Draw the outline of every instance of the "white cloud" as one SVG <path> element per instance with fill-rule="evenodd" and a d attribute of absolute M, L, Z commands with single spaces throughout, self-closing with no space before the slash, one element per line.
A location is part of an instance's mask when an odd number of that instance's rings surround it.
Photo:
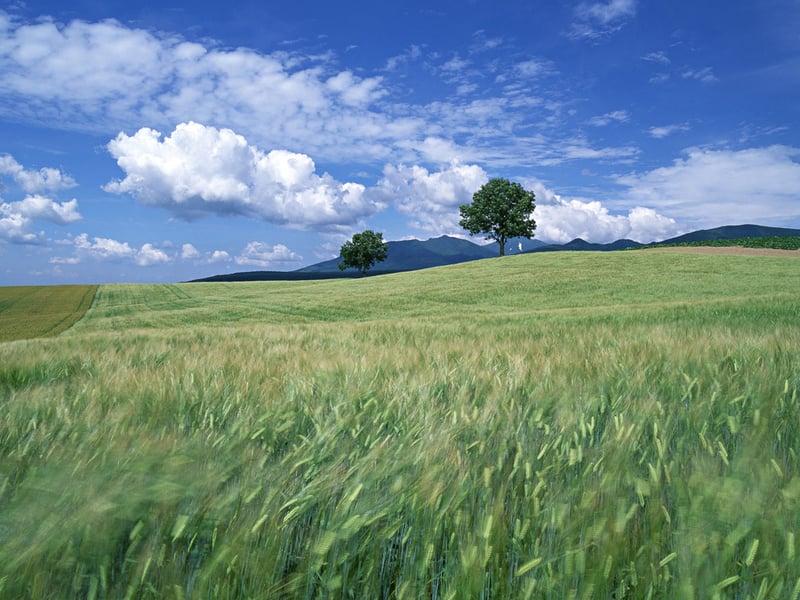
<path fill-rule="evenodd" d="M 466 70 L 471 64 L 470 60 L 463 59 L 457 55 L 452 58 L 440 66 L 441 71 L 447 74 L 459 74 Z"/>
<path fill-rule="evenodd" d="M 215 250 L 212 254 L 208 261 L 210 264 L 222 262 L 226 262 L 230 261 L 230 256 L 228 252 L 223 250 Z"/>
<path fill-rule="evenodd" d="M 387 70 L 400 70 L 412 60 L 415 71 L 425 69 L 444 78 L 457 92 L 445 101 L 420 104 L 408 99 L 419 95 L 417 82 L 406 84 L 398 76 L 390 87 L 385 76 L 369 76 L 337 65 L 331 53 L 313 55 L 282 51 L 263 54 L 246 48 L 223 48 L 212 42 L 189 42 L 179 36 L 133 28 L 109 19 L 100 23 L 39 21 L 26 24 L 15 21 L 0 33 L 0 117 L 107 135 L 135 131 L 143 125 L 169 132 L 179 123 L 194 122 L 234 130 L 262 149 L 279 148 L 304 153 L 325 164 L 377 164 L 426 161 L 447 164 L 453 159 L 495 166 L 527 165 L 541 157 L 542 149 L 558 145 L 550 138 L 531 148 L 532 128 L 552 130 L 566 101 L 559 89 L 539 86 L 533 95 L 530 81 L 555 72 L 553 64 L 542 58 L 497 52 L 502 41 L 489 39 L 478 31 L 469 56 L 429 54 L 422 61 L 423 47 L 413 46 L 387 63 Z M 629 14 L 624 4 L 613 2 L 584 4 L 579 12 L 592 24 L 609 19 L 617 27 L 616 14 Z M 424 153 L 426 140 L 445 140 L 436 156 Z M 461 102 L 478 90 L 485 90 L 475 102 Z M 498 56 L 475 55 L 494 51 Z"/>
<path fill-rule="evenodd" d="M 370 194 L 376 194 L 382 202 L 391 203 L 402 213 L 412 217 L 411 226 L 432 233 L 445 233 L 459 230 L 459 205 L 471 202 L 473 194 L 488 180 L 488 174 L 479 166 L 454 162 L 440 171 L 432 172 L 421 166 L 385 165 L 383 173 L 383 177 L 374 190 L 370 190 Z"/>
<path fill-rule="evenodd" d="M 659 63 L 660 64 L 666 66 L 671 64 L 671 61 L 667 55 L 662 51 L 658 51 L 656 52 L 652 52 L 642 57 L 642 60 Z"/>
<path fill-rule="evenodd" d="M 777 145 L 768 147 L 737 150 L 689 149 L 685 158 L 676 159 L 672 165 L 640 174 L 636 173 L 618 178 L 619 183 L 628 187 L 625 202 L 664 211 L 676 218 L 690 222 L 692 226 L 716 226 L 730 224 L 755 223 L 763 224 L 783 222 L 800 219 L 800 201 L 796 192 L 800 187 L 800 148 Z"/>
<path fill-rule="evenodd" d="M 720 80 L 715 76 L 711 67 L 706 67 L 701 69 L 685 69 L 681 74 L 682 78 L 687 79 L 691 79 L 699 81 L 703 83 L 712 83 L 717 82 Z"/>
<path fill-rule="evenodd" d="M 343 71 L 328 79 L 326 82 L 327 87 L 340 95 L 345 104 L 353 106 L 365 106 L 385 95 L 387 92 L 381 88 L 381 78 L 360 79 L 355 76 L 349 71 Z"/>
<path fill-rule="evenodd" d="M 172 133 L 162 140 L 159 132 L 144 127 L 132 136 L 121 133 L 107 146 L 126 176 L 123 180 L 110 182 L 104 189 L 116 193 L 130 193 L 146 204 L 164 208 L 187 220 L 209 214 L 239 214 L 279 224 L 322 229 L 351 224 L 381 209 L 380 204 L 369 200 L 364 193 L 365 187 L 356 183 L 341 183 L 326 173 L 317 175 L 314 162 L 308 155 L 279 150 L 266 153 L 248 144 L 246 139 L 229 129 L 219 129 L 192 122 L 179 124 Z"/>
<path fill-rule="evenodd" d="M 60 225 L 66 225 L 82 219 L 78 209 L 78 203 L 76 199 L 64 202 L 58 202 L 39 193 L 64 189 L 75 186 L 75 181 L 58 169 L 48 167 L 37 170 L 27 170 L 10 155 L 0 155 L 0 175 L 12 178 L 21 189 L 29 194 L 22 201 L 4 202 L 0 197 L 0 240 L 24 244 L 41 244 L 46 240 L 44 232 L 32 232 L 31 228 L 35 220 L 44 220 Z"/>
<path fill-rule="evenodd" d="M 167 253 L 150 243 L 145 243 L 137 250 L 128 243 L 108 238 L 94 236 L 90 237 L 86 232 L 76 236 L 72 241 L 75 254 L 71 257 L 54 257 L 49 261 L 54 264 L 77 264 L 86 260 L 121 262 L 129 261 L 141 266 L 148 266 L 172 262 L 172 258 Z"/>
<path fill-rule="evenodd" d="M 149 266 L 157 264 L 169 263 L 172 259 L 163 251 L 155 247 L 149 243 L 144 243 L 136 255 L 135 263 L 141 266 Z"/>
<path fill-rule="evenodd" d="M 610 0 L 606 2 L 581 2 L 575 9 L 575 15 L 576 19 L 568 36 L 574 38 L 598 38 L 614 32 L 620 29 L 628 19 L 634 16 L 636 12 L 636 0 Z"/>
<path fill-rule="evenodd" d="M 77 185 L 74 180 L 59 169 L 49 167 L 45 167 L 38 170 L 27 170 L 10 155 L 0 155 L 0 175 L 10 175 L 24 191 L 30 194 L 35 194 L 48 191 L 56 191 L 73 187 Z"/>
<path fill-rule="evenodd" d="M 654 210 L 637 206 L 627 211 L 627 214 L 612 214 L 600 201 L 581 199 L 565 199 L 548 189 L 539 181 L 530 186 L 536 196 L 536 209 L 533 216 L 537 223 L 536 238 L 549 243 L 565 243 L 577 238 L 594 243 L 606 243 L 625 238 L 641 242 L 648 242 L 664 239 L 679 232 L 679 228 L 674 220 L 659 214 Z"/>
<path fill-rule="evenodd" d="M 660 84 L 664 83 L 670 79 L 671 75 L 668 73 L 660 73 L 653 76 L 649 79 L 649 83 L 654 84 Z"/>
<path fill-rule="evenodd" d="M 76 199 L 66 202 L 57 202 L 39 195 L 27 197 L 21 201 L 0 204 L 0 212 L 7 215 L 18 214 L 27 219 L 37 219 L 46 220 L 63 226 L 83 219 L 78 210 L 78 203 Z"/>
<path fill-rule="evenodd" d="M 84 233 L 77 236 L 74 241 L 74 245 L 77 251 L 84 255 L 99 259 L 114 259 L 127 258 L 135 256 L 135 252 L 127 242 L 121 242 L 108 238 L 94 237 L 90 240 L 88 234 Z"/>
<path fill-rule="evenodd" d="M 622 162 L 629 161 L 634 158 L 640 153 L 637 147 L 629 146 L 594 148 L 590 144 L 585 138 L 579 136 L 565 141 L 562 147 L 558 148 L 558 153 L 554 156 L 552 164 L 556 164 L 564 160 L 591 159 L 598 160 Z"/>
<path fill-rule="evenodd" d="M 279 265 L 283 266 L 296 264 L 303 260 L 303 257 L 292 251 L 283 244 L 278 244 L 271 246 L 262 242 L 253 241 L 247 244 L 241 255 L 235 258 L 235 262 L 240 265 L 251 265 L 265 267 Z"/>
<path fill-rule="evenodd" d="M 8 210 L 6 210 L 6 203 L 0 206 L 0 240 L 4 240 L 9 242 L 23 244 L 41 244 L 44 240 L 44 232 L 35 233 L 30 231 L 31 220 L 19 213 Z"/>
<path fill-rule="evenodd" d="M 190 243 L 183 243 L 181 250 L 181 258 L 185 260 L 189 260 L 201 257 L 200 256 L 200 253 L 194 245 Z"/>
<path fill-rule="evenodd" d="M 418 60 L 422 55 L 422 47 L 418 45 L 411 45 L 407 50 L 399 55 L 393 56 L 388 59 L 384 68 L 387 71 L 396 71 L 403 65 Z"/>
<path fill-rule="evenodd" d="M 382 139 L 391 119 L 369 108 L 387 93 L 381 77 L 361 77 L 348 70 L 339 71 L 332 67 L 330 55 L 306 56 L 284 52 L 262 54 L 245 48 L 227 49 L 186 41 L 177 36 L 131 28 L 113 20 L 91 23 L 77 20 L 64 24 L 46 20 L 29 24 L 9 22 L 0 42 L 0 115 L 39 122 L 43 119 L 60 122 L 63 127 L 105 133 L 143 122 L 162 127 L 191 120 L 219 124 L 246 131 L 263 145 L 310 149 L 315 155 L 372 157 L 373 152 L 387 152 L 372 144 L 374 138 Z"/>
<path fill-rule="evenodd" d="M 674 124 L 672 125 L 651 127 L 648 132 L 651 137 L 658 139 L 664 138 L 677 132 L 687 131 L 691 128 L 685 124 Z"/>
<path fill-rule="evenodd" d="M 593 117 L 587 121 L 588 124 L 593 126 L 600 127 L 606 126 L 614 122 L 619 123 L 626 123 L 630 118 L 630 114 L 624 110 L 618 110 Z"/>

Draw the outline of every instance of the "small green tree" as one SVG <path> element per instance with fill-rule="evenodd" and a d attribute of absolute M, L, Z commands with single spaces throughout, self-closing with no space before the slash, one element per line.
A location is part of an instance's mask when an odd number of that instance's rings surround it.
<path fill-rule="evenodd" d="M 504 256 L 506 243 L 510 238 L 519 237 L 532 238 L 537 227 L 532 215 L 535 208 L 535 197 L 534 192 L 526 190 L 519 184 L 502 178 L 493 178 L 485 184 L 474 194 L 472 203 L 460 206 L 460 226 L 473 235 L 485 234 L 486 238 L 497 241 L 500 247 L 500 256 Z"/>
<path fill-rule="evenodd" d="M 340 254 L 343 260 L 339 265 L 340 271 L 350 267 L 355 268 L 360 270 L 362 277 L 377 262 L 384 261 L 387 257 L 388 245 L 383 240 L 382 233 L 376 233 L 370 230 L 366 230 L 361 233 L 354 234 L 351 240 L 345 243 L 340 250 Z"/>

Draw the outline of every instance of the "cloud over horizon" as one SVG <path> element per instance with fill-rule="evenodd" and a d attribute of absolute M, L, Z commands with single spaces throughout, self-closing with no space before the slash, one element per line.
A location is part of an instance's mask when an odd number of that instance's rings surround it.
<path fill-rule="evenodd" d="M 653 209 L 637 206 L 628 210 L 626 214 L 613 214 L 600 201 L 575 198 L 567 199 L 547 188 L 540 182 L 535 182 L 528 188 L 533 190 L 536 196 L 536 209 L 533 215 L 537 223 L 536 238 L 551 243 L 566 243 L 578 238 L 595 243 L 607 243 L 625 238 L 644 243 L 665 239 L 682 232 L 674 219 L 660 214 Z"/>
<path fill-rule="evenodd" d="M 781 145 L 767 147 L 736 150 L 695 148 L 687 150 L 684 158 L 677 159 L 669 166 L 618 177 L 616 182 L 628 188 L 625 194 L 625 204 L 632 203 L 662 211 L 692 227 L 714 226 L 713 215 L 724 215 L 728 223 L 775 223 L 800 217 L 800 198 L 796 192 L 800 187 L 800 148 Z"/>

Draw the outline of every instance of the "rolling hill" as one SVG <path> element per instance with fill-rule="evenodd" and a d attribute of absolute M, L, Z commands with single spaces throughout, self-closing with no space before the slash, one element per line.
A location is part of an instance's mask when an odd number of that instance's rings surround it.
<path fill-rule="evenodd" d="M 460 263 L 498 256 L 497 244 L 480 245 L 463 239 L 445 235 L 423 241 L 415 240 L 389 241 L 388 258 L 370 270 L 369 275 L 374 275 L 415 270 Z M 193 281 L 200 282 L 227 281 L 261 281 L 282 280 L 287 281 L 325 279 L 361 276 L 354 268 L 342 272 L 338 267 L 341 258 L 337 258 L 310 265 L 294 271 L 249 271 L 217 275 Z M 776 236 L 800 236 L 800 229 L 780 228 L 748 224 L 694 231 L 647 246 L 692 242 Z M 547 244 L 536 239 L 514 238 L 508 242 L 508 254 L 566 251 L 613 251 L 640 247 L 644 244 L 628 239 L 622 239 L 603 244 L 593 243 L 577 238 L 565 244 Z"/>
<path fill-rule="evenodd" d="M 670 244 L 720 240 L 746 238 L 768 237 L 773 236 L 796 236 L 800 235 L 800 229 L 781 228 L 747 224 L 743 225 L 731 226 L 724 226 L 716 228 L 696 231 L 685 234 L 659 242 L 659 244 Z"/>

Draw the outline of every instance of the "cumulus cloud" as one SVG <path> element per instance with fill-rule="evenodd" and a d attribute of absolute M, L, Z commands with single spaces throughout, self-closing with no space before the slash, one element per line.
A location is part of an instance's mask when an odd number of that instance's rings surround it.
<path fill-rule="evenodd" d="M 8 154 L 0 156 L 0 176 L 10 177 L 28 195 L 20 201 L 5 202 L 0 197 L 0 239 L 13 243 L 38 244 L 45 242 L 45 234 L 41 231 L 37 232 L 31 231 L 35 221 L 47 221 L 60 225 L 67 225 L 81 219 L 76 198 L 62 203 L 44 196 L 38 192 L 51 192 L 75 186 L 75 181 L 58 169 L 48 167 L 37 170 L 26 169 Z"/>
<path fill-rule="evenodd" d="M 413 218 L 411 223 L 413 227 L 432 233 L 445 233 L 459 230 L 459 205 L 471 202 L 473 194 L 489 179 L 487 173 L 479 166 L 454 162 L 442 170 L 431 172 L 422 166 L 388 165 L 384 167 L 382 179 L 371 193 L 387 203 L 392 202 L 398 211 Z"/>
<path fill-rule="evenodd" d="M 135 262 L 140 266 L 147 266 L 168 263 L 172 260 L 165 252 L 155 247 L 149 243 L 145 243 L 136 254 Z"/>
<path fill-rule="evenodd" d="M 536 238 L 549 243 L 566 243 L 576 238 L 595 243 L 606 243 L 625 238 L 645 243 L 664 239 L 679 232 L 679 228 L 674 219 L 661 215 L 652 209 L 639 206 L 629 209 L 626 214 L 613 214 L 600 201 L 581 199 L 566 199 L 548 189 L 539 181 L 530 186 L 536 196 L 537 204 L 534 216 L 537 223 Z"/>
<path fill-rule="evenodd" d="M 21 201 L 0 204 L 0 212 L 6 215 L 17 214 L 27 219 L 37 219 L 46 220 L 63 226 L 83 219 L 78 210 L 78 203 L 76 199 L 66 202 L 57 202 L 45 197 L 36 195 L 27 197 Z"/>
<path fill-rule="evenodd" d="M 185 260 L 189 260 L 201 257 L 200 256 L 200 253 L 194 245 L 190 243 L 183 243 L 181 250 L 181 258 Z"/>
<path fill-rule="evenodd" d="M 211 255 L 208 261 L 210 264 L 230 261 L 230 256 L 228 252 L 223 250 L 215 250 Z"/>
<path fill-rule="evenodd" d="M 575 15 L 576 19 L 568 36 L 574 38 L 597 38 L 608 35 L 620 29 L 636 12 L 636 0 L 610 0 L 606 2 L 581 2 L 575 9 Z"/>
<path fill-rule="evenodd" d="M 10 155 L 0 155 L 0 175 L 10 175 L 14 180 L 26 193 L 33 194 L 50 191 L 56 191 L 73 187 L 77 184 L 70 176 L 55 168 L 45 167 L 38 170 L 27 170 Z"/>
<path fill-rule="evenodd" d="M 109 238 L 95 237 L 90 240 L 89 234 L 83 233 L 75 237 L 74 244 L 75 248 L 82 254 L 90 256 L 97 259 L 115 259 L 126 258 L 134 256 L 135 252 L 127 242 L 120 242 Z"/>
<path fill-rule="evenodd" d="M 689 222 L 694 226 L 715 226 L 729 224 L 783 222 L 800 219 L 800 201 L 796 192 L 800 187 L 800 148 L 776 145 L 768 147 L 737 150 L 689 149 L 684 157 L 674 161 L 672 165 L 647 172 L 619 177 L 618 182 L 628 188 L 624 202 L 653 208 Z"/>
<path fill-rule="evenodd" d="M 30 232 L 31 220 L 18 213 L 6 210 L 7 205 L 3 204 L 0 207 L 0 240 L 4 240 L 12 243 L 27 244 L 39 244 L 43 242 L 44 238 L 44 232 Z"/>
<path fill-rule="evenodd" d="M 131 136 L 121 133 L 108 144 L 108 149 L 126 175 L 125 179 L 110 182 L 103 189 L 116 193 L 130 193 L 145 204 L 162 207 L 185 219 L 191 219 L 210 214 L 238 214 L 290 226 L 323 229 L 349 225 L 381 208 L 380 204 L 367 198 L 364 186 L 356 183 L 340 183 L 327 173 L 318 176 L 314 162 L 309 156 L 284 150 L 273 150 L 266 153 L 248 143 L 246 139 L 229 129 L 221 129 L 191 122 L 178 125 L 173 132 L 162 140 L 160 132 L 145 127 Z"/>
<path fill-rule="evenodd" d="M 251 265 L 263 267 L 274 266 L 278 265 L 283 266 L 296 264 L 303 260 L 303 257 L 292 251 L 283 244 L 276 244 L 272 246 L 262 242 L 255 241 L 247 244 L 247 245 L 241 254 L 235 258 L 235 262 L 240 265 Z"/>
<path fill-rule="evenodd" d="M 144 267 L 172 262 L 173 258 L 164 251 L 149 243 L 145 243 L 137 250 L 128 243 L 108 238 L 94 236 L 90 237 L 86 232 L 78 235 L 71 241 L 74 251 L 74 255 L 70 257 L 54 257 L 49 260 L 53 264 L 78 264 L 87 260 L 118 262 L 131 262 Z"/>

